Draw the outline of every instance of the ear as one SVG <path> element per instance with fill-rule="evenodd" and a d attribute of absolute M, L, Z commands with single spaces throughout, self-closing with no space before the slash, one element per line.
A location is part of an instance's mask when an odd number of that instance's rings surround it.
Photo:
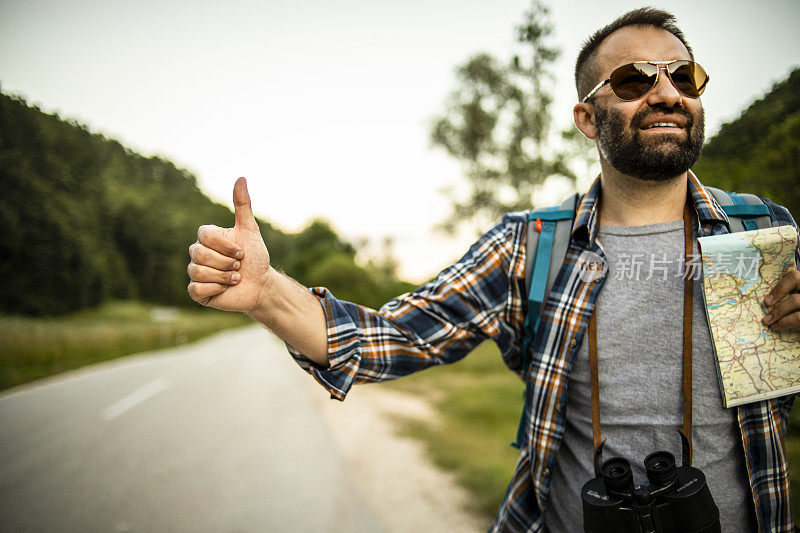
<path fill-rule="evenodd" d="M 597 134 L 595 122 L 594 106 L 588 102 L 582 102 L 575 105 L 573 109 L 573 113 L 574 121 L 577 127 L 588 139 L 593 140 L 595 139 Z"/>

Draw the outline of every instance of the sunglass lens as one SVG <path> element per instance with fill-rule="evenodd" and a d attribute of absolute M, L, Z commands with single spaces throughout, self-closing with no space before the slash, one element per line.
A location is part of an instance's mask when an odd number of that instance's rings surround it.
<path fill-rule="evenodd" d="M 670 68 L 670 76 L 676 88 L 685 95 L 694 98 L 699 97 L 703 92 L 708 80 L 708 76 L 702 67 L 696 63 L 687 61 L 685 62 L 675 62 L 674 68 Z"/>
<path fill-rule="evenodd" d="M 634 100 L 639 98 L 645 94 L 653 87 L 659 70 L 656 66 L 645 63 L 631 63 L 633 64 L 624 65 L 614 70 L 610 77 L 610 83 L 613 91 L 621 100 Z"/>

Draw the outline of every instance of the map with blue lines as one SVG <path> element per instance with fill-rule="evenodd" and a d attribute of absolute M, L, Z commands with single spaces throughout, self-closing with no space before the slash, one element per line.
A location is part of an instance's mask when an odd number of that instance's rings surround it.
<path fill-rule="evenodd" d="M 771 228 L 699 238 L 703 277 L 703 290 L 707 315 L 716 356 L 724 406 L 729 407 L 800 392 L 800 330 L 775 331 L 762 324 L 762 318 L 772 309 L 764 304 L 764 298 L 786 271 L 796 268 L 795 253 L 798 243 L 798 234 L 793 226 Z"/>

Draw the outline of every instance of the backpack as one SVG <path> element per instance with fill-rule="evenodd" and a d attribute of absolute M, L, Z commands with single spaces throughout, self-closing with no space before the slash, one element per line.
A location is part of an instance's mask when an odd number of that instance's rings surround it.
<path fill-rule="evenodd" d="M 530 350 L 534 342 L 542 311 L 555 279 L 561 268 L 569 245 L 574 218 L 581 195 L 576 194 L 566 199 L 560 206 L 535 209 L 529 213 L 526 231 L 525 288 L 527 295 L 527 310 L 523 327 L 522 348 L 522 375 L 526 377 L 530 364 Z M 750 194 L 729 193 L 713 187 L 704 187 L 710 192 L 729 218 L 731 233 L 773 227 L 769 209 L 758 196 Z M 519 423 L 516 438 L 512 445 L 518 449 L 523 443 L 528 405 L 525 400 Z"/>

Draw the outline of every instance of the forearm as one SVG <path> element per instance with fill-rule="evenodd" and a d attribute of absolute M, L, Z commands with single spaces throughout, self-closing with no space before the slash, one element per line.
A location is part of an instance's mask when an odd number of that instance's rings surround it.
<path fill-rule="evenodd" d="M 296 329 L 292 340 L 284 336 L 297 363 L 327 389 L 333 399 L 343 400 L 354 384 L 395 379 L 435 365 L 448 364 L 459 360 L 485 339 L 492 338 L 500 347 L 506 361 L 520 360 L 518 335 L 523 319 L 522 295 L 518 292 L 524 275 L 524 255 L 518 252 L 527 219 L 521 215 L 504 221 L 482 236 L 458 262 L 444 270 L 434 279 L 414 291 L 395 298 L 377 310 L 337 299 L 324 287 L 316 287 L 302 296 L 316 299 L 314 312 L 321 310 L 326 327 L 327 359 L 325 368 L 320 368 L 310 356 L 315 348 L 302 346 Z M 292 314 L 309 319 L 310 311 L 301 310 Z"/>
<path fill-rule="evenodd" d="M 307 289 L 294 280 L 270 267 L 271 281 L 263 290 L 256 305 L 248 314 L 263 324 L 281 339 L 321 367 L 329 367 L 328 355 L 327 330 L 325 316 L 318 299 Z"/>

